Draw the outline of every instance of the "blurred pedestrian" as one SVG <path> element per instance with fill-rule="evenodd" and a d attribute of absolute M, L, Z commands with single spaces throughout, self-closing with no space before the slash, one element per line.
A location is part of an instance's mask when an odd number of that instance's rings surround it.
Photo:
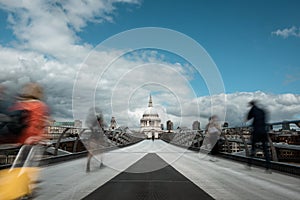
<path fill-rule="evenodd" d="M 42 100 L 44 96 L 43 88 L 38 83 L 27 83 L 22 88 L 17 97 L 17 101 L 9 108 L 7 117 L 11 118 L 7 130 L 10 137 L 16 145 L 20 145 L 21 147 L 10 169 L 7 171 L 2 172 L 6 184 L 2 184 L 0 187 L 0 193 L 1 199 L 28 199 L 32 193 L 34 188 L 34 184 L 37 180 L 38 175 L 38 171 L 37 167 L 39 163 L 36 159 L 38 157 L 44 152 L 44 148 L 39 144 L 46 138 L 46 128 L 49 114 L 47 105 Z M 21 119 L 19 122 L 14 119 Z"/>
<path fill-rule="evenodd" d="M 208 124 L 206 125 L 205 132 L 205 147 L 209 152 L 209 154 L 214 155 L 217 153 L 218 149 L 218 143 L 217 143 L 221 134 L 221 129 L 219 124 L 217 115 L 210 116 Z M 217 161 L 216 158 L 212 157 L 209 159 L 212 161 Z"/>
<path fill-rule="evenodd" d="M 17 143 L 21 145 L 25 144 L 30 145 L 36 144 L 45 139 L 46 135 L 46 127 L 48 124 L 49 110 L 47 105 L 42 101 L 44 96 L 43 88 L 37 83 L 30 82 L 24 85 L 18 95 L 16 100 L 10 108 L 8 108 L 7 115 L 11 119 L 6 132 L 7 139 L 9 143 Z"/>
<path fill-rule="evenodd" d="M 250 168 L 252 164 L 252 160 L 255 155 L 256 151 L 256 144 L 260 142 L 262 143 L 262 146 L 266 162 L 265 164 L 266 170 L 267 173 L 271 173 L 270 167 L 271 167 L 269 151 L 268 146 L 268 142 L 269 138 L 266 125 L 266 117 L 267 119 L 266 113 L 263 109 L 258 107 L 256 102 L 257 101 L 253 100 L 249 102 L 248 106 L 252 108 L 250 110 L 248 113 L 246 121 L 253 119 L 252 125 L 253 131 L 252 129 L 251 136 L 251 149 L 250 158 L 248 161 L 248 165 Z"/>
<path fill-rule="evenodd" d="M 91 159 L 94 155 L 99 154 L 97 155 L 101 154 L 105 145 L 104 129 L 106 126 L 102 112 L 98 107 L 92 107 L 94 108 L 90 108 L 86 118 L 85 123 L 87 127 L 90 131 L 90 134 L 85 144 L 88 151 L 88 155 L 86 168 L 86 172 L 90 172 L 90 165 Z M 100 168 L 102 164 L 102 156 L 100 155 Z"/>
<path fill-rule="evenodd" d="M 6 134 L 1 136 L 1 143 L 12 143 L 17 146 L 22 146 L 17 158 L 16 166 L 22 166 L 27 158 L 33 146 L 41 143 L 45 139 L 47 138 L 47 131 L 46 126 L 48 125 L 49 111 L 48 106 L 42 101 L 44 96 L 44 92 L 42 86 L 37 83 L 30 82 L 22 86 L 21 90 L 18 95 L 15 103 L 8 109 L 9 117 L 11 118 L 11 122 L 7 125 Z"/>
<path fill-rule="evenodd" d="M 11 111 L 22 110 L 27 111 L 26 127 L 22 131 L 20 136 L 18 139 L 18 143 L 25 144 L 36 144 L 41 141 L 47 137 L 46 132 L 47 134 L 46 126 L 48 125 L 49 113 L 49 109 L 47 105 L 43 102 L 44 94 L 43 88 L 37 83 L 30 82 L 24 85 L 18 97 L 16 102 L 10 109 Z"/>

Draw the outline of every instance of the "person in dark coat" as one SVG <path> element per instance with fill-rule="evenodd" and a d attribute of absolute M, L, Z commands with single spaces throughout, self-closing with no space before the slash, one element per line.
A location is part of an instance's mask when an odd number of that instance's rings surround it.
<path fill-rule="evenodd" d="M 256 101 L 253 100 L 248 103 L 251 108 L 248 114 L 247 119 L 248 120 L 254 119 L 253 120 L 252 124 L 253 130 L 251 134 L 251 150 L 250 157 L 251 157 L 248 162 L 248 166 L 250 167 L 252 163 L 252 158 L 254 157 L 256 150 L 256 143 L 257 143 L 261 142 L 262 144 L 264 154 L 266 161 L 266 172 L 270 172 L 270 158 L 268 146 L 268 142 L 269 138 L 268 133 L 266 127 L 266 113 L 263 109 L 258 107 Z"/>

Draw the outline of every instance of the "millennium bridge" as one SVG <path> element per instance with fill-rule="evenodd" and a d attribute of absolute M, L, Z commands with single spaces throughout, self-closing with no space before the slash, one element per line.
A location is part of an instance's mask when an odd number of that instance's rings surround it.
<path fill-rule="evenodd" d="M 224 128 L 221 137 L 217 144 L 218 150 L 212 162 L 211 155 L 201 151 L 201 147 L 204 137 L 203 131 L 197 130 L 180 129 L 169 132 L 162 133 L 158 139 L 152 140 L 147 139 L 137 132 L 131 131 L 128 128 L 105 132 L 99 140 L 101 145 L 91 146 L 89 130 L 83 128 L 72 137 L 67 136 L 72 127 L 66 127 L 56 140 L 49 141 L 46 145 L 45 153 L 39 160 L 40 172 L 35 184 L 34 192 L 30 198 L 35 199 L 145 199 L 223 199 L 227 200 L 238 199 L 300 199 L 300 176 L 299 154 L 300 150 L 299 146 L 280 142 L 274 142 L 278 136 L 285 135 L 289 137 L 299 135 L 299 131 L 290 129 L 288 124 L 299 124 L 299 121 L 291 121 L 271 124 L 275 125 L 282 124 L 284 128 L 279 130 L 270 130 L 270 152 L 272 156 L 272 173 L 265 173 L 263 155 L 259 154 L 253 159 L 253 165 L 250 170 L 246 164 L 249 158 L 249 127 Z M 0 150 L 2 161 L 1 169 L 10 168 L 13 160 L 20 149 L 18 147 L 2 146 Z M 233 152 L 232 144 L 236 147 Z"/>

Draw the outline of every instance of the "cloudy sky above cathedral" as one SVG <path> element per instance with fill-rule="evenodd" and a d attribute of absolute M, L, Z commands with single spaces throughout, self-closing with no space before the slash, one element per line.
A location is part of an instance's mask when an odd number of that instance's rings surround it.
<path fill-rule="evenodd" d="M 300 22 L 299 1 L 294 0 L 280 1 L 239 1 L 235 0 L 225 1 L 201 1 L 187 0 L 161 1 L 141 0 L 58 1 L 0 0 L 0 83 L 9 87 L 11 95 L 24 83 L 31 80 L 41 83 L 45 88 L 47 94 L 46 101 L 51 108 L 52 118 L 59 120 L 71 120 L 75 118 L 83 119 L 91 106 L 99 106 L 108 120 L 115 115 L 118 124 L 138 128 L 140 119 L 147 106 L 150 92 L 152 94 L 154 107 L 159 111 L 162 121 L 170 119 L 177 125 L 191 127 L 193 121 L 199 120 L 203 126 L 211 114 L 218 114 L 232 125 L 241 125 L 248 109 L 247 102 L 256 98 L 270 114 L 270 121 L 300 119 L 300 62 L 299 58 L 300 46 Z"/>

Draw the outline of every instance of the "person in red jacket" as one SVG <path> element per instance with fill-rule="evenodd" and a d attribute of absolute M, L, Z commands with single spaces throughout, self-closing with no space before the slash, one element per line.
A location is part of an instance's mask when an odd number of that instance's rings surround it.
<path fill-rule="evenodd" d="M 39 143 L 42 140 L 46 138 L 46 127 L 48 123 L 49 111 L 48 107 L 42 100 L 44 96 L 43 88 L 37 83 L 32 83 L 32 82 L 24 85 L 20 93 L 16 102 L 11 108 L 11 110 L 25 110 L 27 114 L 25 121 L 25 126 L 22 130 L 19 137 L 17 139 L 17 143 L 31 145 Z"/>
<path fill-rule="evenodd" d="M 39 145 L 46 137 L 46 129 L 48 118 L 48 106 L 42 101 L 44 94 L 43 89 L 38 83 L 28 83 L 23 86 L 17 98 L 17 100 L 9 110 L 10 114 L 15 113 L 21 113 L 22 119 L 20 123 L 17 122 L 13 129 L 7 129 L 12 132 L 8 134 L 13 138 L 13 143 L 21 147 L 10 169 L 1 172 L 1 177 L 5 183 L 0 184 L 0 199 L 21 199 L 30 197 L 35 187 L 34 185 L 38 179 L 38 167 L 40 157 L 44 150 L 43 145 Z M 20 131 L 17 125 L 21 125 Z"/>

